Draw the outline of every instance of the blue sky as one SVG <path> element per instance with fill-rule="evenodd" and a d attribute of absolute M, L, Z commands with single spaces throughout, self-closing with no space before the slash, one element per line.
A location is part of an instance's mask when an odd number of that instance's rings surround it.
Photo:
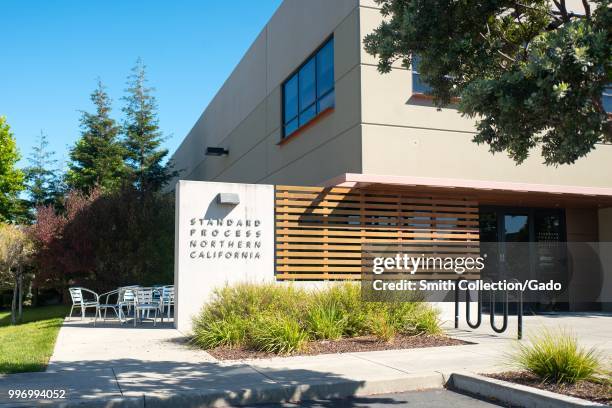
<path fill-rule="evenodd" d="M 91 110 L 90 94 L 100 76 L 113 100 L 114 117 L 119 119 L 126 79 L 138 56 L 143 59 L 148 68 L 149 84 L 156 88 L 161 129 L 168 138 L 164 144 L 172 153 L 279 5 L 281 0 L 235 0 L 231 2 L 202 0 L 153 1 L 149 0 L 2 0 L 0 34 L 2 41 L 0 69 L 0 115 L 6 116 L 23 157 L 20 165 L 27 165 L 25 159 L 41 129 L 47 134 L 57 158 L 67 160 L 69 148 L 79 137 L 79 110 Z"/>

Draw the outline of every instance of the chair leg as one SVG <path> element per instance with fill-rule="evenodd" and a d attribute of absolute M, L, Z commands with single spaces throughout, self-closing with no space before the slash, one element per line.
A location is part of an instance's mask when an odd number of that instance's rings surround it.
<path fill-rule="evenodd" d="M 85 316 L 85 307 L 83 306 L 81 306 L 81 320 L 83 320 Z"/>
<path fill-rule="evenodd" d="M 137 315 L 137 310 L 135 307 L 134 312 L 134 327 L 136 327 L 136 321 L 138 316 Z"/>
<path fill-rule="evenodd" d="M 158 311 L 157 307 L 155 310 L 154 319 L 154 328 L 156 325 Z"/>
<path fill-rule="evenodd" d="M 71 321 L 73 311 L 74 307 L 74 303 L 71 307 L 71 309 L 68 317 L 68 321 Z"/>

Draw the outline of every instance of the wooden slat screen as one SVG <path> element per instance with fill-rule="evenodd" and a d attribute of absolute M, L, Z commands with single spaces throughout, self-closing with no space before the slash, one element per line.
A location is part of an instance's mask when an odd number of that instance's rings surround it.
<path fill-rule="evenodd" d="M 413 193 L 407 193 L 369 189 L 276 186 L 275 199 L 276 249 L 276 280 L 356 280 L 361 278 L 362 269 L 368 262 L 369 251 L 375 246 L 377 252 L 389 252 L 388 256 L 394 256 L 400 247 L 402 253 L 440 257 L 479 256 L 478 202 L 471 200 L 454 198 L 419 196 Z M 457 277 L 454 272 L 430 270 L 416 279 L 445 279 Z M 470 279 L 475 276 L 463 275 Z"/>

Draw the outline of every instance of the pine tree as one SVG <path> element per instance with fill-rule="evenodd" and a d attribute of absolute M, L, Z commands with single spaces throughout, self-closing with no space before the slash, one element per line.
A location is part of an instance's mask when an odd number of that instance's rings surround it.
<path fill-rule="evenodd" d="M 0 116 L 0 222 L 14 221 L 21 216 L 19 193 L 24 189 L 24 176 L 23 172 L 15 167 L 16 164 L 20 158 L 15 139 L 4 116 Z"/>
<path fill-rule="evenodd" d="M 91 95 L 91 99 L 96 108 L 95 114 L 83 111 L 80 121 L 82 130 L 81 137 L 71 151 L 67 182 L 69 187 L 88 193 L 96 186 L 100 187 L 105 192 L 117 190 L 122 184 L 126 174 L 126 169 L 124 161 L 125 151 L 119 139 L 120 128 L 110 116 L 111 108 L 111 101 L 102 83 L 98 80 L 98 85 Z"/>
<path fill-rule="evenodd" d="M 28 158 L 29 166 L 25 168 L 26 182 L 26 186 L 29 198 L 28 203 L 31 209 L 44 205 L 52 204 L 57 199 L 60 178 L 55 169 L 57 161 L 54 157 L 56 152 L 48 150 L 49 143 L 46 134 L 41 130 L 40 134 Z"/>
<path fill-rule="evenodd" d="M 126 117 L 123 125 L 125 138 L 124 143 L 127 153 L 127 163 L 135 188 L 142 193 L 159 191 L 177 173 L 172 171 L 171 165 L 164 164 L 164 159 L 168 153 L 167 149 L 161 148 L 164 138 L 159 128 L 159 121 L 157 117 L 157 105 L 156 100 L 152 93 L 155 89 L 146 86 L 146 68 L 141 59 L 138 59 L 129 77 L 126 90 L 127 94 L 123 99 L 126 104 L 123 110 Z"/>

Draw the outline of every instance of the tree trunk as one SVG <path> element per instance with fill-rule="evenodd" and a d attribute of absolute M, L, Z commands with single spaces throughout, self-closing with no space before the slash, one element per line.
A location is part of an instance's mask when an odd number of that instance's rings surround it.
<path fill-rule="evenodd" d="M 13 292 L 13 296 L 11 306 L 11 324 L 14 325 L 16 324 L 16 311 L 18 291 L 18 283 L 17 279 L 15 279 Z"/>
<path fill-rule="evenodd" d="M 18 315 L 17 320 L 20 324 L 22 322 L 23 312 L 23 272 L 20 266 L 19 277 L 19 285 L 18 302 L 19 300 L 18 309 Z"/>
<path fill-rule="evenodd" d="M 32 282 L 31 284 L 30 282 L 30 290 L 32 293 L 32 305 L 33 307 L 37 307 L 38 305 L 38 296 L 39 294 L 38 287 L 33 286 Z"/>

